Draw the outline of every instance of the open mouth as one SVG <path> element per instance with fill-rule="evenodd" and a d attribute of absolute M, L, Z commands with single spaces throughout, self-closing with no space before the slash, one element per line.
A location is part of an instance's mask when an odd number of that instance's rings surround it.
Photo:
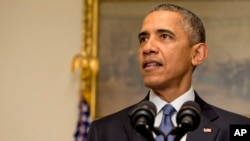
<path fill-rule="evenodd" d="M 152 62 L 147 62 L 143 63 L 143 68 L 155 67 L 162 66 L 162 64 L 158 62 L 154 62 L 156 61 Z"/>

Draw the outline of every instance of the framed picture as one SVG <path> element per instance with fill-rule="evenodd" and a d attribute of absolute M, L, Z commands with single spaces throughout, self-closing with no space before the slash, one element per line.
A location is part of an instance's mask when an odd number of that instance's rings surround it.
<path fill-rule="evenodd" d="M 209 50 L 208 60 L 195 70 L 193 78 L 193 87 L 202 97 L 210 103 L 227 110 L 241 114 L 246 115 L 250 113 L 248 107 L 250 107 L 250 51 L 249 43 L 250 35 L 250 16 L 249 1 L 232 1 L 228 0 L 214 1 L 204 0 L 200 1 L 194 0 L 187 1 L 185 0 L 171 1 L 149 0 L 145 1 L 137 0 L 99 0 L 99 32 L 98 43 L 99 72 L 97 81 L 96 112 L 96 117 L 102 117 L 118 111 L 143 99 L 147 94 L 149 89 L 144 87 L 137 61 L 137 51 L 139 46 L 137 37 L 141 27 L 141 23 L 145 15 L 157 5 L 166 2 L 176 4 L 186 8 L 197 14 L 202 20 L 206 29 L 207 42 Z"/>

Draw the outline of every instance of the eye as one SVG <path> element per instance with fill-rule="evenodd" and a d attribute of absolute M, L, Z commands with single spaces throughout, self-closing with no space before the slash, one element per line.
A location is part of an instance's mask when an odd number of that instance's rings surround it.
<path fill-rule="evenodd" d="M 172 37 L 170 35 L 166 34 L 161 34 L 161 38 L 166 39 L 171 39 Z"/>
<path fill-rule="evenodd" d="M 148 39 L 146 36 L 140 36 L 139 38 L 139 42 L 142 43 L 146 42 Z"/>

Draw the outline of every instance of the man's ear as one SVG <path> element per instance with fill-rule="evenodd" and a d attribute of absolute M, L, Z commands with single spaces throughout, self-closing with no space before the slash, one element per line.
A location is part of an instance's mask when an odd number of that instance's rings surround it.
<path fill-rule="evenodd" d="M 205 60 L 207 57 L 208 53 L 208 49 L 206 44 L 204 43 L 197 43 L 199 44 L 195 44 L 192 48 L 192 63 L 195 67 L 196 66 L 200 64 L 205 61 Z"/>

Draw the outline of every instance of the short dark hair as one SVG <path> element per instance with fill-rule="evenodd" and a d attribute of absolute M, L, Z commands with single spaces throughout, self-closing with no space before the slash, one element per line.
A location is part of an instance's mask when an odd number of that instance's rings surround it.
<path fill-rule="evenodd" d="M 199 17 L 192 12 L 182 7 L 172 4 L 163 4 L 159 5 L 149 13 L 156 11 L 164 10 L 169 11 L 176 12 L 182 15 L 182 16 L 184 20 L 185 24 L 187 24 L 189 30 L 190 29 L 192 30 L 189 33 L 190 44 L 193 45 L 200 42 L 205 43 L 206 38 L 205 35 L 205 29 L 203 24 Z"/>

